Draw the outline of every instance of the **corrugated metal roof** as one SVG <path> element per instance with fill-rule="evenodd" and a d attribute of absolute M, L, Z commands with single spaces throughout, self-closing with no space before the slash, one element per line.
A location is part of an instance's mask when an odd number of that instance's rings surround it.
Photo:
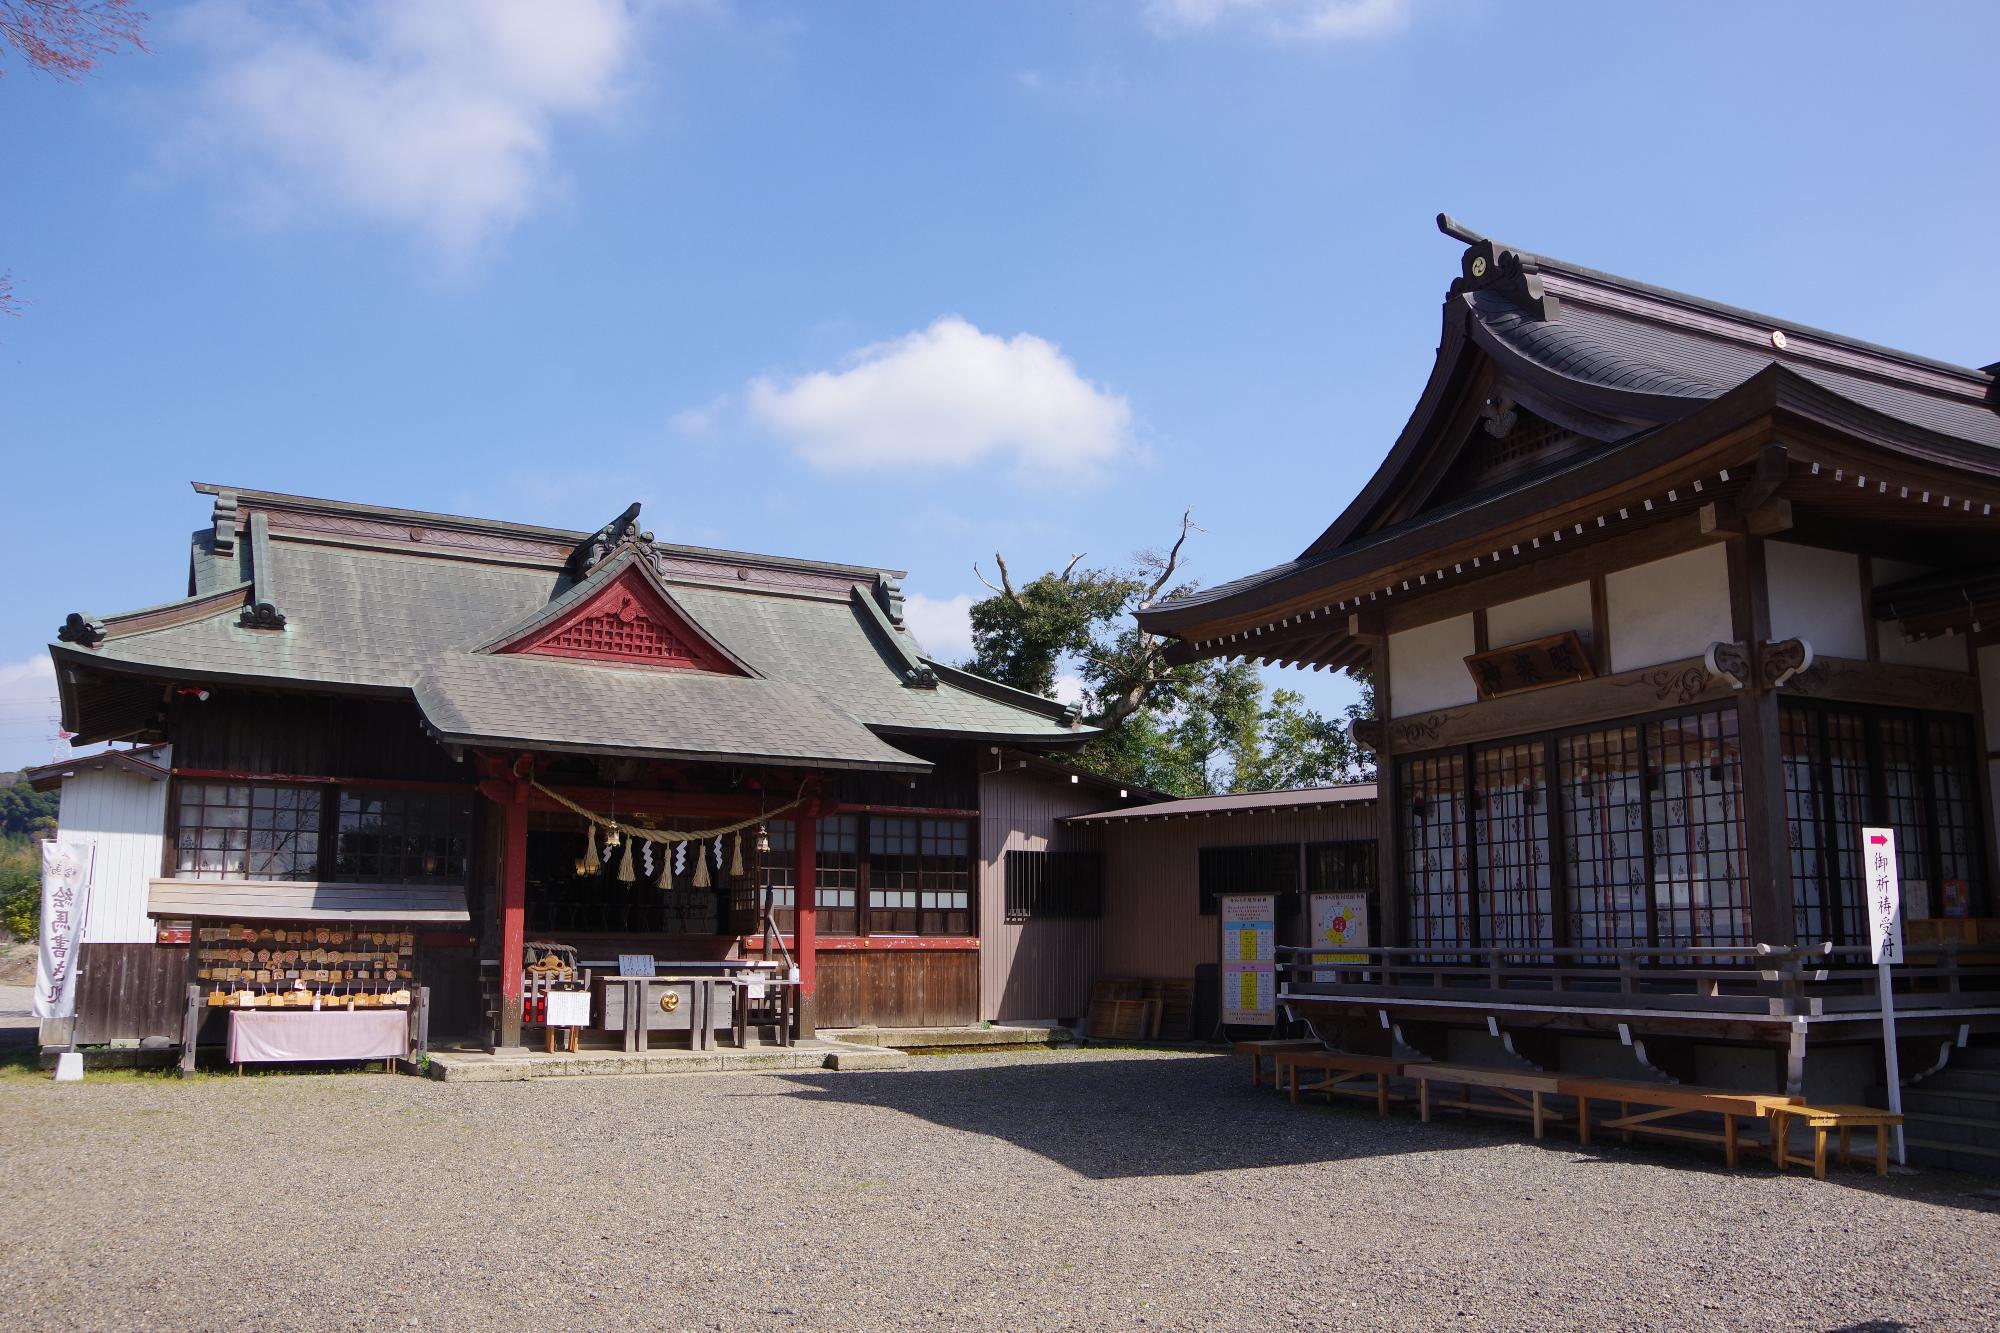
<path fill-rule="evenodd" d="M 1236 815 L 1331 806 L 1372 801 L 1378 796 L 1376 783 L 1357 783 L 1326 787 L 1291 789 L 1178 799 L 1136 807 L 1071 816 L 1065 822 L 1075 824 Z"/>

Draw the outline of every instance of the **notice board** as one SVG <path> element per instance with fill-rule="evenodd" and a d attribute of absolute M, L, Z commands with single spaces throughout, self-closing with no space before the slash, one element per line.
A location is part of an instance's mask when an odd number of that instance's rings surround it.
<path fill-rule="evenodd" d="M 1366 954 L 1340 951 L 1368 947 L 1369 937 L 1366 894 L 1358 893 L 1322 893 L 1310 895 L 1311 939 L 1314 963 L 1357 963 L 1366 961 Z M 1328 970 L 1314 972 L 1315 982 L 1332 982 L 1336 974 Z"/>
<path fill-rule="evenodd" d="M 1273 1025 L 1276 1021 L 1275 994 L 1275 928 L 1276 896 L 1272 894 L 1220 895 L 1218 902 L 1221 936 L 1221 996 L 1222 1022 L 1227 1025 Z"/>

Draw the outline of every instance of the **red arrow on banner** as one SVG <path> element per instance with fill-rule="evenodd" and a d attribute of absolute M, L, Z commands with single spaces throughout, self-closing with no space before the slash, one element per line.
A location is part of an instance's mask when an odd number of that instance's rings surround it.
<path fill-rule="evenodd" d="M 1886 835 L 1880 834 L 1875 834 L 1869 836 L 1869 842 L 1873 845 L 1885 844 L 1888 840 Z"/>

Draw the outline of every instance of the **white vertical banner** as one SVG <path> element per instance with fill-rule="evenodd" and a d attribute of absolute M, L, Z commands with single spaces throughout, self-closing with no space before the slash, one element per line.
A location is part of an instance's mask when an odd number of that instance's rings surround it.
<path fill-rule="evenodd" d="M 84 935 L 95 849 L 94 840 L 61 836 L 42 842 L 42 888 L 40 938 L 32 1013 L 41 1018 L 64 1018 L 73 1016 L 75 999 L 75 969 Z"/>
<path fill-rule="evenodd" d="M 1902 913 L 1895 833 L 1892 828 L 1863 827 L 1864 866 L 1868 892 L 1867 911 L 1872 963 L 1901 964 L 1904 960 Z"/>
<path fill-rule="evenodd" d="M 1900 1115 L 1902 1110 L 1891 967 L 1904 961 L 1903 927 L 1895 833 L 1892 828 L 1863 827 L 1862 840 L 1871 958 L 1878 966 L 1878 984 L 1882 1018 L 1885 1064 L 1885 1084 L 1890 1110 Z M 1894 1127 L 1898 1165 L 1907 1165 L 1903 1126 Z"/>

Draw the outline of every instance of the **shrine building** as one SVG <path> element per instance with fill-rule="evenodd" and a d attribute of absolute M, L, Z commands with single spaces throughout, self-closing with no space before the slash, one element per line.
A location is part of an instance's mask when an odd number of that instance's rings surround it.
<path fill-rule="evenodd" d="M 1292 967 L 1280 998 L 1329 1041 L 1402 1045 L 1435 1056 L 1496 1044 L 1549 1070 L 1635 1060 L 1683 1081 L 1797 1089 L 1811 1077 L 1851 1089 L 1879 1080 L 1881 1024 L 1866 912 L 1864 826 L 1893 829 L 1909 958 L 1894 974 L 1906 1074 L 1927 1072 L 2000 1023 L 2000 922 L 1995 922 L 1995 762 L 2000 756 L 2000 370 L 1952 365 L 1555 260 L 1494 241 L 1439 217 L 1464 250 L 1444 301 L 1435 365 L 1408 422 L 1360 493 L 1290 561 L 1142 611 L 1144 627 L 1177 640 L 1173 659 L 1227 658 L 1370 673 L 1378 719 L 1359 731 L 1380 762 L 1373 948 L 1354 964 Z"/>

